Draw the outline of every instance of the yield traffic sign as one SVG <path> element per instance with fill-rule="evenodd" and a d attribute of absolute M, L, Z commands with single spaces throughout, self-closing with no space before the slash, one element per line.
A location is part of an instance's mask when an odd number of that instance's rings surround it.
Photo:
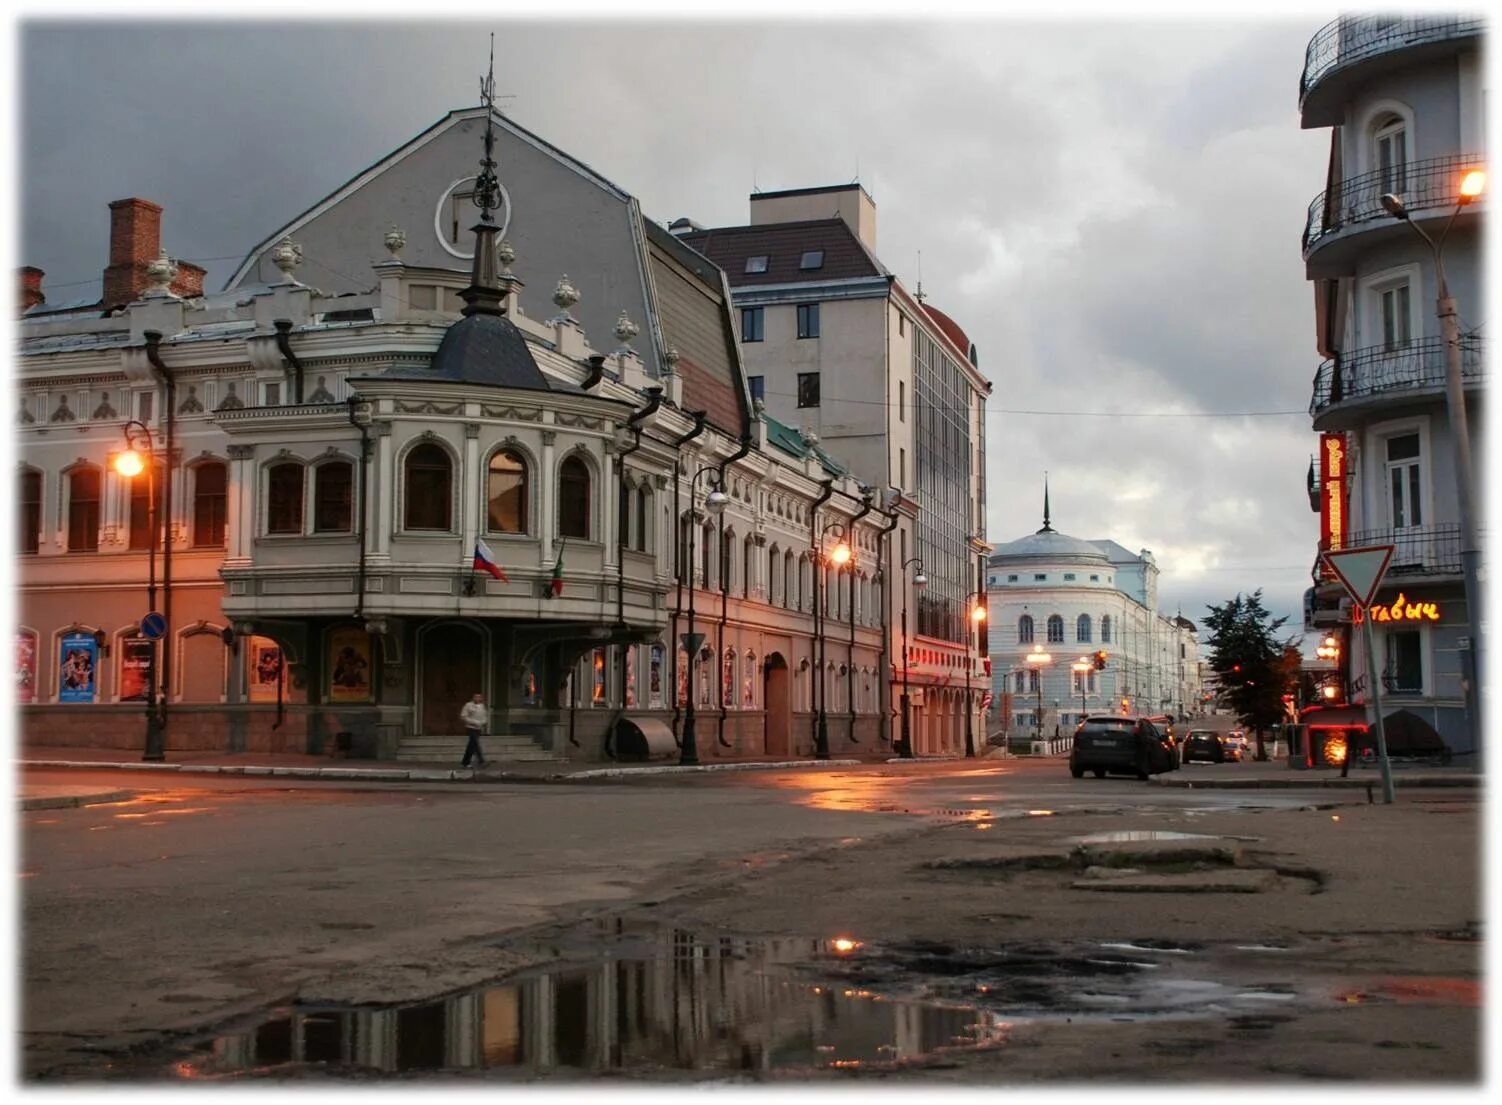
<path fill-rule="evenodd" d="M 1325 553 L 1324 559 L 1356 603 L 1365 608 L 1369 605 L 1385 573 L 1394 551 L 1394 545 L 1380 545 L 1349 548 Z"/>

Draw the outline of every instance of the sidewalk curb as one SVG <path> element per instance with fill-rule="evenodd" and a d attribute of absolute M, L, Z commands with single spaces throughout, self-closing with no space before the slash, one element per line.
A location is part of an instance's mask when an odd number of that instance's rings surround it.
<path fill-rule="evenodd" d="M 1158 786 L 1185 789 L 1313 789 L 1319 788 L 1342 789 L 1362 789 L 1381 786 L 1381 780 L 1360 778 L 1333 779 L 1311 778 L 1226 780 L 1202 782 L 1170 779 L 1155 775 L 1152 780 Z M 1457 777 L 1430 777 L 1394 778 L 1395 789 L 1418 788 L 1468 788 L 1485 786 L 1485 778 L 1479 775 L 1473 778 Z"/>
<path fill-rule="evenodd" d="M 82 795 L 64 796 L 42 796 L 19 799 L 19 810 L 22 812 L 63 808 L 73 808 L 90 805 L 126 801 L 134 796 L 134 791 L 121 790 Z"/>
<path fill-rule="evenodd" d="M 669 764 L 591 769 L 575 772 L 558 772 L 543 774 L 501 772 L 481 774 L 470 768 L 444 769 L 404 769 L 262 765 L 236 765 L 54 760 L 22 760 L 15 761 L 19 769 L 55 768 L 89 770 L 121 770 L 256 776 L 291 778 L 391 782 L 565 783 L 577 780 L 594 780 L 726 771 L 818 769 L 864 765 L 867 761 L 854 759 L 681 765 Z"/>

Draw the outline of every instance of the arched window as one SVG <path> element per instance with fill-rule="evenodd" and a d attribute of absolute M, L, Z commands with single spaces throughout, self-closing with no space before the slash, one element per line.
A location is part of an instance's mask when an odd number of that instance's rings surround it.
<path fill-rule="evenodd" d="M 529 492 L 528 469 L 525 461 L 518 453 L 503 449 L 492 455 L 488 464 L 487 481 L 487 531 L 495 533 L 525 534 L 528 529 L 528 504 Z"/>
<path fill-rule="evenodd" d="M 752 709 L 755 705 L 755 683 L 758 673 L 755 652 L 748 651 L 745 655 L 743 662 L 744 677 L 742 691 L 742 706 L 747 709 Z"/>
<path fill-rule="evenodd" d="M 685 649 L 680 647 L 677 651 L 677 658 L 675 698 L 677 706 L 681 708 L 686 706 L 688 701 L 687 691 L 689 674 L 688 655 Z"/>
<path fill-rule="evenodd" d="M 69 551 L 97 551 L 100 519 L 100 497 L 101 475 L 99 468 L 83 467 L 71 472 L 68 477 L 68 534 L 67 547 Z"/>
<path fill-rule="evenodd" d="M 590 538 L 591 494 L 591 475 L 587 464 L 579 456 L 569 456 L 560 464 L 558 482 L 559 505 L 558 520 L 558 536 L 585 539 Z"/>
<path fill-rule="evenodd" d="M 680 583 L 688 582 L 691 575 L 692 569 L 689 544 L 693 525 L 691 514 L 686 513 L 680 517 L 678 527 L 677 556 L 675 566 L 675 575 Z"/>
<path fill-rule="evenodd" d="M 1025 686 L 1027 673 L 1024 671 L 1018 671 L 1014 673 L 1014 691 L 1019 694 L 1025 692 Z"/>
<path fill-rule="evenodd" d="M 715 555 L 716 529 L 712 523 L 706 523 L 701 526 L 700 539 L 701 543 L 699 570 L 702 576 L 699 585 L 708 590 L 712 585 L 712 570 L 716 560 Z"/>
<path fill-rule="evenodd" d="M 755 543 L 753 535 L 749 534 L 744 538 L 743 547 L 742 595 L 748 598 L 753 594 L 753 581 L 755 577 Z"/>
<path fill-rule="evenodd" d="M 1379 176 L 1379 194 L 1393 193 L 1401 195 L 1406 189 L 1406 171 L 1409 158 L 1409 143 L 1406 122 L 1397 114 L 1386 114 L 1374 121 L 1372 134 L 1373 166 Z"/>
<path fill-rule="evenodd" d="M 1103 615 L 1101 619 L 1100 638 L 1102 643 L 1110 643 L 1112 640 L 1112 618 L 1108 615 Z"/>
<path fill-rule="evenodd" d="M 782 600 L 782 581 L 781 577 L 782 559 L 781 551 L 774 544 L 768 551 L 765 600 L 770 604 L 780 604 Z"/>
<path fill-rule="evenodd" d="M 347 461 L 332 461 L 318 465 L 314 470 L 314 523 L 314 533 L 347 532 L 353 531 L 353 466 Z"/>
<path fill-rule="evenodd" d="M 1064 639 L 1064 626 L 1062 617 L 1058 615 L 1051 615 L 1047 622 L 1047 640 L 1051 643 L 1062 643 Z"/>
<path fill-rule="evenodd" d="M 1080 614 L 1077 619 L 1077 642 L 1084 642 L 1089 643 L 1092 639 L 1092 634 L 1091 617 L 1087 614 Z"/>
<path fill-rule="evenodd" d="M 649 551 L 649 522 L 651 517 L 650 504 L 650 492 L 644 484 L 637 488 L 635 493 L 636 507 L 636 529 L 634 537 L 633 546 L 637 551 L 644 552 Z"/>
<path fill-rule="evenodd" d="M 783 567 L 782 606 L 787 609 L 792 609 L 796 595 L 796 579 L 794 565 L 794 558 L 790 549 L 784 553 Z"/>
<path fill-rule="evenodd" d="M 441 446 L 430 442 L 419 445 L 408 453 L 405 464 L 405 499 L 404 528 L 410 530 L 432 530 L 447 531 L 452 528 L 452 465 L 448 454 Z"/>
<path fill-rule="evenodd" d="M 706 648 L 701 651 L 696 674 L 698 689 L 698 707 L 709 707 L 712 703 L 715 682 L 714 675 L 717 669 L 714 663 L 714 653 L 712 649 Z"/>
<path fill-rule="evenodd" d="M 736 708 L 737 704 L 736 684 L 737 666 L 736 661 L 737 655 L 734 649 L 726 649 L 723 655 L 721 699 L 724 706 L 728 708 Z"/>
<path fill-rule="evenodd" d="M 733 572 L 734 560 L 733 552 L 736 542 L 736 535 L 733 529 L 722 532 L 719 553 L 719 574 L 718 581 L 719 587 L 727 593 L 734 589 L 734 576 Z"/>
<path fill-rule="evenodd" d="M 227 516 L 227 467 L 221 462 L 206 462 L 193 467 L 193 503 L 192 544 L 196 547 L 223 547 L 225 543 Z"/>
<path fill-rule="evenodd" d="M 19 552 L 24 553 L 35 553 L 39 552 L 42 508 L 42 473 L 36 469 L 24 468 L 20 473 L 18 500 L 18 524 L 20 532 Z"/>
<path fill-rule="evenodd" d="M 1031 644 L 1034 639 L 1034 624 L 1031 615 L 1024 614 L 1018 618 L 1018 642 L 1024 644 Z"/>
<path fill-rule="evenodd" d="M 652 644 L 649 655 L 648 686 L 648 708 L 661 708 L 664 703 L 664 647 L 660 644 Z"/>
<path fill-rule="evenodd" d="M 164 503 L 165 473 L 163 467 L 158 464 L 149 478 L 145 471 L 131 479 L 129 490 L 129 517 L 127 547 L 133 550 L 143 550 L 151 547 L 151 505 L 148 501 L 148 488 L 154 488 L 157 526 L 159 533 L 164 521 Z"/>

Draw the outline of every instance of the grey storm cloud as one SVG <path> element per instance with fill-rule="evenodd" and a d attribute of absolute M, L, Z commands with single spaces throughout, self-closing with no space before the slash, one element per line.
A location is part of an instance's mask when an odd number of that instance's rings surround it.
<path fill-rule="evenodd" d="M 1296 21 L 550 22 L 29 22 L 21 24 L 20 262 L 44 268 L 49 302 L 91 297 L 106 261 L 109 201 L 138 194 L 164 205 L 163 242 L 174 255 L 204 264 L 217 288 L 254 242 L 453 109 L 474 104 L 492 30 L 501 103 L 512 117 L 636 195 L 651 218 L 742 224 L 749 191 L 861 180 L 878 203 L 878 254 L 912 289 L 920 274 L 931 301 L 966 327 L 995 386 L 988 415 L 988 539 L 1008 541 L 1041 525 L 1042 472 L 1049 471 L 1057 528 L 1155 551 L 1164 605 L 1200 621 L 1205 603 L 1263 586 L 1274 611 L 1297 616 L 1317 533 L 1301 482 L 1314 439 L 1306 417 L 1138 417 L 1304 409 L 1315 362 L 1311 292 L 1302 272 L 1298 237 L 1306 204 L 1322 185 L 1328 133 L 1299 130 L 1295 94 L 1305 46 L 1319 19 Z"/>

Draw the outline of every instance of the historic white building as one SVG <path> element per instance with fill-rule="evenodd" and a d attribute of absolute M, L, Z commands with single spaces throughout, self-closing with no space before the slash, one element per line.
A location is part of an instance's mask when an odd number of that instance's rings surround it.
<path fill-rule="evenodd" d="M 167 260 L 160 247 L 160 207 L 135 199 L 112 205 L 110 266 L 100 302 L 46 304 L 40 272 L 26 271 L 17 367 L 20 565 L 17 685 L 25 741 L 141 747 L 145 702 L 162 696 L 166 747 L 318 751 L 337 743 L 376 758 L 458 756 L 459 706 L 479 691 L 491 710 L 492 755 L 673 754 L 694 715 L 697 756 L 891 753 L 887 689 L 890 540 L 904 505 L 865 487 L 809 438 L 752 409 L 723 273 L 641 214 L 631 195 L 493 111 L 457 110 L 263 239 L 221 293 L 203 294 L 200 273 Z M 132 443 L 156 463 L 129 479 L 113 463 Z M 153 579 L 166 630 L 154 645 L 147 590 Z M 476 570 L 482 542 L 500 575 Z"/>
<path fill-rule="evenodd" d="M 1085 540 L 1062 534 L 1051 527 L 1045 493 L 1044 526 L 1035 533 L 998 546 L 988 565 L 993 706 L 989 728 L 1019 735 L 1066 733 L 1085 715 L 1108 711 L 1187 717 L 1201 713 L 1202 685 L 1196 626 L 1185 618 L 1156 612 L 1158 567 L 1148 549 L 1134 554 L 1112 540 Z M 1073 670 L 1083 660 L 1092 664 L 1087 672 Z M 1104 652 L 1104 667 L 1097 670 L 1093 660 Z"/>

